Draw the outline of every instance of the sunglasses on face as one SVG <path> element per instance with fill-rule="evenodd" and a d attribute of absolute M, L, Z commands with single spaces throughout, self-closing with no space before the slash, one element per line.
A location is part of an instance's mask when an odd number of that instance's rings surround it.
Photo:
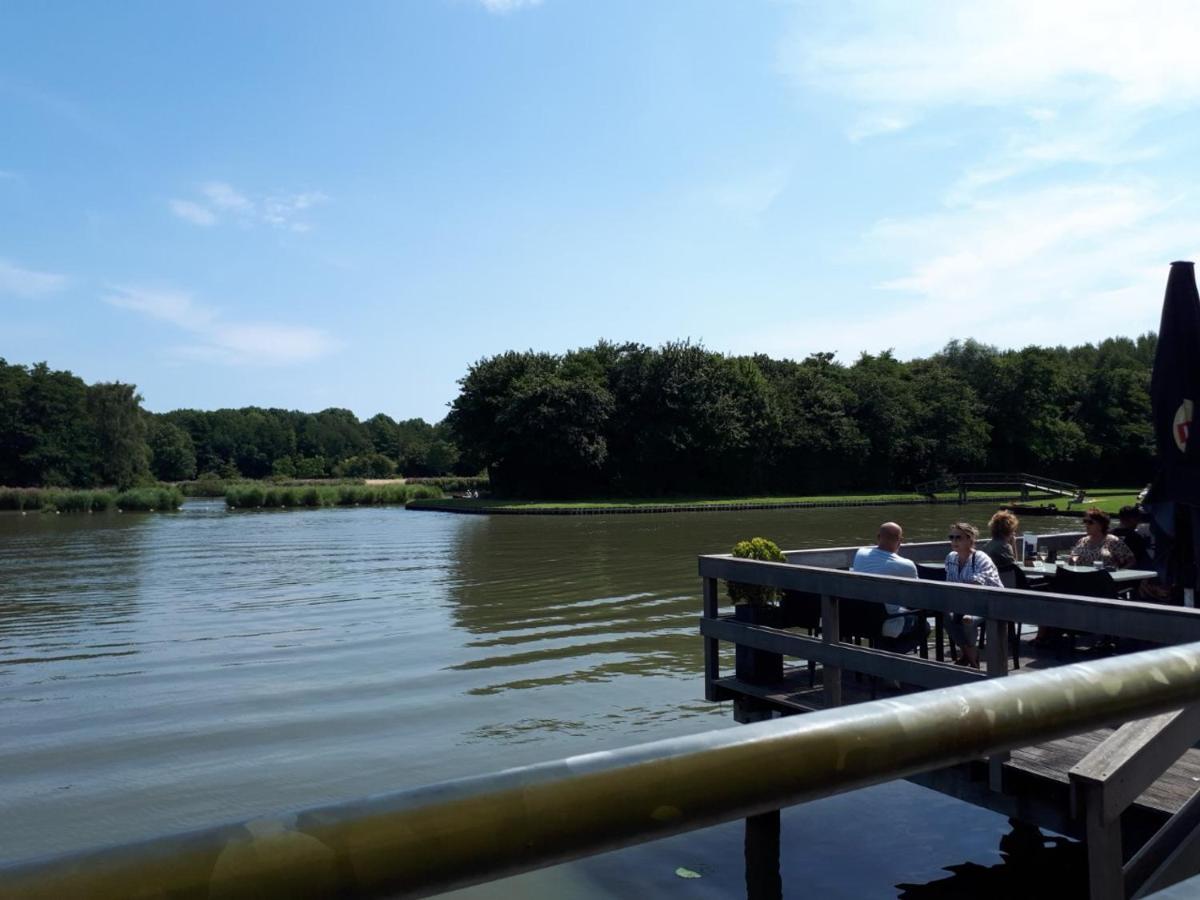
<path fill-rule="evenodd" d="M 964 539 L 966 537 L 961 534 L 948 534 L 948 540 L 952 542 L 958 540 Z"/>

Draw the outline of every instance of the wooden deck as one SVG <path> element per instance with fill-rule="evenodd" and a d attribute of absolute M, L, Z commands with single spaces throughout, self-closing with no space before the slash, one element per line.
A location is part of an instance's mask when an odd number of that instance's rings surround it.
<path fill-rule="evenodd" d="M 1085 836 L 1071 806 L 1069 771 L 1116 731 L 1108 727 L 1017 750 L 1002 764 L 1005 791 L 1011 800 L 1033 792 L 1049 802 L 1037 810 L 1030 823 L 1081 839 Z M 1137 832 L 1155 830 L 1200 791 L 1200 749 L 1189 749 L 1133 802 L 1129 818 L 1138 820 Z M 736 676 L 719 679 L 715 684 L 730 699 L 745 697 L 768 705 L 784 715 L 808 712 L 826 708 L 822 668 L 817 668 L 812 687 L 807 666 L 785 668 L 785 681 L 770 685 L 756 685 L 740 681 Z M 911 781 L 1013 816 L 1017 807 L 1000 797 L 987 798 L 987 793 L 968 790 L 973 783 L 987 788 L 987 765 L 983 761 L 934 774 L 914 776 Z M 890 697 L 913 691 L 843 672 L 842 679 L 842 705 Z M 1035 671 L 1049 664 L 1062 664 L 1055 657 L 1022 654 L 1022 670 Z"/>
<path fill-rule="evenodd" d="M 1003 677 L 1099 658 L 1107 635 L 1116 637 L 1119 653 L 1200 641 L 1200 610 L 1040 591 L 991 588 L 845 572 L 856 548 L 788 551 L 786 563 L 766 563 L 714 555 L 699 558 L 705 605 L 700 630 L 705 640 L 706 698 L 733 701 L 735 719 L 747 722 Z M 909 777 L 910 781 L 1013 818 L 1087 842 L 1090 895 L 1095 900 L 1140 896 L 1200 871 L 1200 708 L 1199 704 L 1168 714 L 1083 733 Z M 933 646 L 921 654 L 902 654 L 859 644 L 873 620 L 863 610 L 889 602 L 935 615 L 966 614 L 986 621 L 983 671 L 941 663 Z M 763 585 L 785 591 L 779 606 L 721 612 L 719 582 L 723 580 Z M 1031 640 L 1038 627 L 1077 635 L 1075 647 L 1064 644 L 1049 653 Z M 918 562 L 945 558 L 945 544 L 905 545 L 900 553 Z M 1039 546 L 1069 547 L 1076 535 L 1042 535 Z M 1021 622 L 1014 667 L 1007 629 Z M 737 645 L 734 671 L 720 671 L 730 660 L 720 647 Z"/>

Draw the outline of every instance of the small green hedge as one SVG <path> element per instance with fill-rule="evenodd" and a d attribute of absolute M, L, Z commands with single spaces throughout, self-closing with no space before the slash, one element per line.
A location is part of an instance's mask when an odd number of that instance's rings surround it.
<path fill-rule="evenodd" d="M 732 554 L 735 558 L 777 562 L 786 562 L 786 558 L 776 543 L 764 538 L 757 537 L 739 542 L 732 548 Z M 727 593 L 730 600 L 735 604 L 765 605 L 778 597 L 778 590 L 768 586 L 748 584 L 730 581 L 727 585 Z"/>
<path fill-rule="evenodd" d="M 250 484 L 230 488 L 225 495 L 227 505 L 234 509 L 350 506 L 365 505 L 401 505 L 411 499 L 438 499 L 443 493 L 433 486 L 402 484 L 374 485 L 316 485 L 289 487 Z"/>
<path fill-rule="evenodd" d="M 440 477 L 428 477 L 406 478 L 406 483 L 410 485 L 426 485 L 435 487 L 447 493 L 452 493 L 470 490 L 485 491 L 490 490 L 490 482 L 488 476 L 471 476 L 467 477 L 447 476 Z"/>
<path fill-rule="evenodd" d="M 178 509 L 184 499 L 183 493 L 177 488 L 165 487 L 137 488 L 122 492 L 107 490 L 78 490 L 47 488 L 0 488 L 0 510 L 42 511 L 67 513 L 84 512 L 101 512 L 114 509 L 124 511 L 165 511 Z"/>

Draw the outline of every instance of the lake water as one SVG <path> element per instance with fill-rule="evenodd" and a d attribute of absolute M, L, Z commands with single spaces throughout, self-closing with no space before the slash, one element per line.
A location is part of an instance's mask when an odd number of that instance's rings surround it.
<path fill-rule="evenodd" d="M 220 501 L 189 501 L 177 515 L 0 516 L 0 859 L 7 862 L 189 829 L 275 810 L 311 806 L 564 756 L 732 725 L 731 710 L 703 700 L 697 554 L 726 551 L 740 538 L 763 535 L 788 548 L 869 544 L 881 519 L 897 518 L 911 540 L 941 539 L 960 508 L 928 506 L 582 517 L 481 517 L 367 508 L 230 513 Z M 977 875 L 993 886 L 1023 876 L 1022 859 L 997 870 L 1006 820 L 901 781 L 784 811 L 783 896 L 945 896 Z M 461 892 L 463 896 L 619 897 L 632 895 L 745 896 L 739 822 Z M 971 505 L 966 514 L 982 525 L 990 508 Z M 1060 520 L 1042 520 L 1029 530 L 1064 530 Z M 682 879 L 679 866 L 702 876 Z"/>

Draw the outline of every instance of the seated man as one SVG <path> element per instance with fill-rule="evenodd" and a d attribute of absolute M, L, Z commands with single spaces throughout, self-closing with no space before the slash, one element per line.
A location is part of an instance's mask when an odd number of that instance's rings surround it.
<path fill-rule="evenodd" d="M 877 536 L 877 546 L 860 548 L 857 552 L 850 571 L 864 573 L 895 576 L 914 579 L 918 577 L 916 565 L 912 561 L 897 555 L 903 539 L 902 527 L 895 522 L 885 522 L 880 526 Z M 929 630 L 928 622 L 924 616 L 898 604 L 884 603 L 888 617 L 882 625 L 880 646 L 884 649 L 909 652 L 919 646 L 926 640 Z"/>
<path fill-rule="evenodd" d="M 1112 529 L 1112 533 L 1122 539 L 1134 555 L 1134 562 L 1133 567 L 1137 569 L 1149 570 L 1155 568 L 1150 558 L 1148 544 L 1145 537 L 1137 531 L 1140 520 L 1140 513 L 1136 506 L 1128 505 L 1121 508 L 1118 514 L 1120 526 Z"/>

